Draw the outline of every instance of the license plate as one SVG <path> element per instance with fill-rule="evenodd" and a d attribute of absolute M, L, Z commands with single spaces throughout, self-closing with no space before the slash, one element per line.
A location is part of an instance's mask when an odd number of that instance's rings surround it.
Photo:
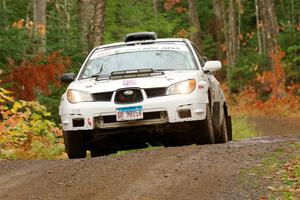
<path fill-rule="evenodd" d="M 121 108 L 117 108 L 116 115 L 117 122 L 118 121 L 128 121 L 132 120 L 143 119 L 143 117 L 142 106 L 137 106 L 133 107 L 129 107 Z"/>

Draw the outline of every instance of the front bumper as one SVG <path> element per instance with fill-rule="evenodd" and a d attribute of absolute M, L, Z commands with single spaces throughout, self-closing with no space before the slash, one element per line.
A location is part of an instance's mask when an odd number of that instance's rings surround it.
<path fill-rule="evenodd" d="M 166 96 L 148 99 L 146 99 L 142 102 L 138 103 L 121 105 L 113 102 L 87 102 L 72 104 L 65 99 L 61 102 L 60 108 L 60 112 L 62 123 L 62 127 L 64 131 L 80 130 L 111 129 L 125 127 L 129 127 L 151 125 L 157 125 L 169 123 L 176 123 L 180 122 L 202 120 L 206 118 L 206 105 L 208 102 L 208 98 L 207 94 L 194 94 L 184 95 L 178 95 Z M 118 122 L 116 120 L 116 108 L 130 107 L 132 106 L 142 106 L 144 115 L 144 119 Z"/>

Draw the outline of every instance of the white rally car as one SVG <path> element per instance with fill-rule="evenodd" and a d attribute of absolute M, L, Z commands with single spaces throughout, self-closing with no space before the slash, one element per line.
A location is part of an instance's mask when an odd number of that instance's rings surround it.
<path fill-rule="evenodd" d="M 90 149 L 92 156 L 104 155 L 120 148 L 125 148 L 130 142 L 147 144 L 177 145 L 191 143 L 205 143 L 226 142 L 232 139 L 231 128 L 231 119 L 228 113 L 224 95 L 217 80 L 212 73 L 221 69 L 221 63 L 217 61 L 206 61 L 192 43 L 186 39 L 157 39 L 156 34 L 151 32 L 127 34 L 124 42 L 100 46 L 92 50 L 85 61 L 77 76 L 71 73 L 65 73 L 60 80 L 65 83 L 70 83 L 66 91 L 62 96 L 59 111 L 61 118 L 66 150 L 70 158 L 81 158 L 86 156 L 86 151 Z"/>

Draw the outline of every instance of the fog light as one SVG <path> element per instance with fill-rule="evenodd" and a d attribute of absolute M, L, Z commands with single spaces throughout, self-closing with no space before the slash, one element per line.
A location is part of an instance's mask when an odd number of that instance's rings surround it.
<path fill-rule="evenodd" d="M 191 116 L 191 110 L 189 109 L 180 109 L 179 111 L 178 109 L 178 114 L 180 118 L 190 118 Z"/>
<path fill-rule="evenodd" d="M 84 119 L 82 118 L 74 118 L 73 121 L 73 127 L 83 127 L 84 125 Z"/>

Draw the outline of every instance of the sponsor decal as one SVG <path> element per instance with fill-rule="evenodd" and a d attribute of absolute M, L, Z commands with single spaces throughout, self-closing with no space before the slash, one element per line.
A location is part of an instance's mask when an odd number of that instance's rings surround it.
<path fill-rule="evenodd" d="M 123 85 L 126 86 L 132 86 L 137 84 L 135 80 L 123 80 Z"/>
<path fill-rule="evenodd" d="M 179 43 L 175 45 L 166 45 L 164 44 L 160 45 L 160 44 L 148 46 L 140 45 L 142 46 L 133 46 L 117 48 L 105 49 L 100 49 L 94 52 L 92 56 L 90 58 L 91 60 L 94 59 L 103 57 L 111 55 L 124 53 L 142 51 L 152 51 L 156 50 L 165 51 L 179 51 L 188 52 L 189 50 L 186 46 L 181 43 Z"/>
<path fill-rule="evenodd" d="M 88 118 L 87 121 L 88 126 L 92 126 L 92 123 L 91 118 Z"/>

